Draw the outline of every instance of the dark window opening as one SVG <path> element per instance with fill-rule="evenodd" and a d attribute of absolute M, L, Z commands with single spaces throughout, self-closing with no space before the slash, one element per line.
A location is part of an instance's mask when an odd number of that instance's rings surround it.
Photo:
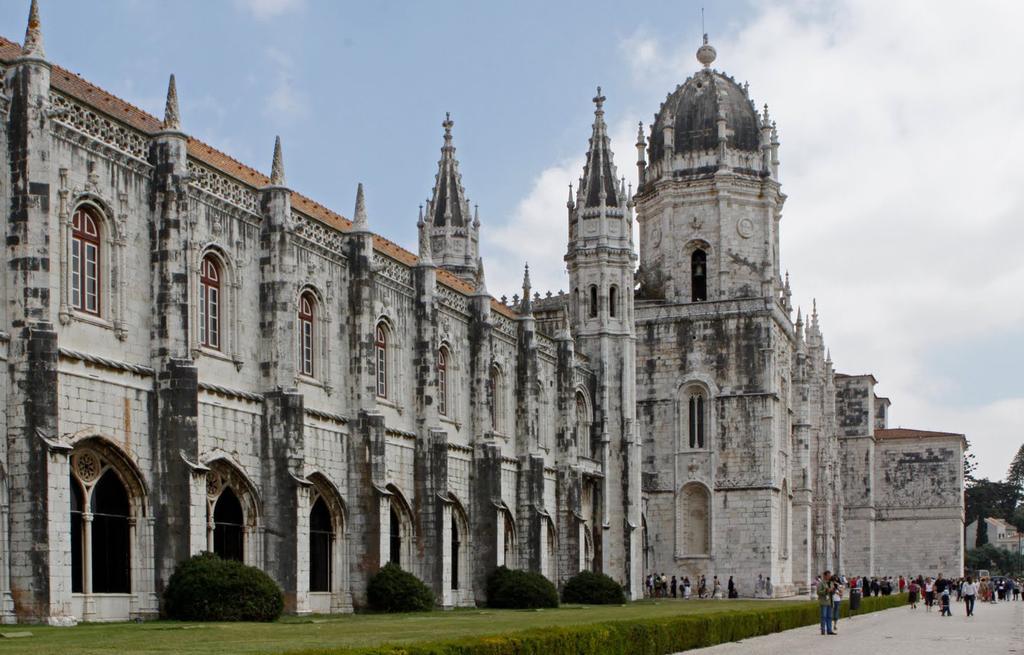
<path fill-rule="evenodd" d="M 93 517 L 92 522 L 91 556 L 92 562 L 92 591 L 96 593 L 130 593 L 130 560 L 129 517 L 130 509 L 127 491 L 115 472 L 109 468 L 99 481 L 93 491 L 91 500 Z"/>
<path fill-rule="evenodd" d="M 310 573 L 309 588 L 311 592 L 331 592 L 333 541 L 334 533 L 331 514 L 323 498 L 319 496 L 313 506 L 310 515 Z"/>
<path fill-rule="evenodd" d="M 83 508 L 84 504 L 81 487 L 78 481 L 73 476 L 70 481 L 71 493 L 71 545 L 72 593 L 84 593 L 84 574 L 82 546 L 83 526 Z"/>
<path fill-rule="evenodd" d="M 99 222 L 89 209 L 81 208 L 73 213 L 72 224 L 71 284 L 71 303 L 74 308 L 95 315 L 100 315 L 100 249 Z"/>
<path fill-rule="evenodd" d="M 314 323 L 315 301 L 311 293 L 306 292 L 301 296 L 298 316 L 299 320 L 299 335 L 300 363 L 302 375 L 313 376 L 315 371 L 314 366 Z"/>
<path fill-rule="evenodd" d="M 704 250 L 698 249 L 694 251 L 691 260 L 691 274 L 692 302 L 707 301 L 707 256 Z"/>
<path fill-rule="evenodd" d="M 598 292 L 596 286 L 592 285 L 590 288 L 590 297 L 589 316 L 593 318 L 597 317 L 598 313 Z"/>
<path fill-rule="evenodd" d="M 696 394 L 689 397 L 689 448 L 704 448 L 705 439 L 704 436 L 704 426 L 705 422 L 704 411 L 704 397 L 700 394 Z"/>
<path fill-rule="evenodd" d="M 389 562 L 401 566 L 401 561 L 402 539 L 400 518 L 395 508 L 392 506 L 390 510 L 390 555 Z"/>
<path fill-rule="evenodd" d="M 231 488 L 227 486 L 221 494 L 216 503 L 214 510 L 214 553 L 223 559 L 244 561 L 244 519 L 241 505 L 236 495 Z"/>
<path fill-rule="evenodd" d="M 610 317 L 616 317 L 617 313 L 618 291 L 617 287 L 612 285 L 609 290 L 609 311 Z"/>
<path fill-rule="evenodd" d="M 200 277 L 199 319 L 199 340 L 201 345 L 214 349 L 221 349 L 221 309 L 222 305 L 221 290 L 221 272 L 220 268 L 212 255 L 208 255 L 202 259 Z"/>
<path fill-rule="evenodd" d="M 459 565 L 460 549 L 461 545 L 457 519 L 453 512 L 451 519 L 451 589 L 459 589 Z"/>
<path fill-rule="evenodd" d="M 388 336 L 387 331 L 383 324 L 379 324 L 376 329 L 376 339 L 375 343 L 376 361 L 377 389 L 377 395 L 382 398 L 388 398 L 387 373 L 387 340 Z"/>
<path fill-rule="evenodd" d="M 448 412 L 448 377 L 447 364 L 448 358 L 446 348 L 440 348 L 438 352 L 437 366 L 438 372 L 438 410 L 440 415 L 447 416 Z"/>

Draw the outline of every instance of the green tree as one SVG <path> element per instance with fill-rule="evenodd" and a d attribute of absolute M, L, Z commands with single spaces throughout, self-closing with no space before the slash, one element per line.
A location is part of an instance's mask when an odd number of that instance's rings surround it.
<path fill-rule="evenodd" d="M 975 481 L 974 474 L 977 468 L 976 456 L 970 450 L 970 441 L 965 439 L 966 443 L 966 447 L 964 451 L 963 465 L 964 471 L 964 478 L 966 483 L 970 484 Z"/>
<path fill-rule="evenodd" d="M 982 518 L 979 519 L 976 536 L 975 546 L 979 548 L 989 543 L 988 532 L 988 522 Z"/>
<path fill-rule="evenodd" d="M 1020 501 L 1022 493 L 1020 488 L 1005 482 L 993 481 L 983 478 L 971 482 L 965 492 L 965 523 L 969 524 L 980 517 L 993 517 L 1005 519 L 1012 517 Z"/>
<path fill-rule="evenodd" d="M 1024 502 L 1015 509 L 1015 510 L 1012 516 L 1008 520 L 1008 522 L 1015 526 L 1018 531 L 1024 532 Z"/>
<path fill-rule="evenodd" d="M 1024 444 L 1022 444 L 1018 450 L 1009 467 L 1006 480 L 1008 483 L 1024 491 Z"/>

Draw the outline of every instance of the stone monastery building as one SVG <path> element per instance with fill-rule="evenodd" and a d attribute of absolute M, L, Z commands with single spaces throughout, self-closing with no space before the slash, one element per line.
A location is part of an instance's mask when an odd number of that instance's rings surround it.
<path fill-rule="evenodd" d="M 417 255 L 373 233 L 361 186 L 350 219 L 288 189 L 279 141 L 269 178 L 186 134 L 172 75 L 162 122 L 47 60 L 35 0 L 23 46 L 0 38 L 2 198 L 6 208 L 0 310 L 4 441 L 0 441 L 0 614 L 4 621 L 70 622 L 153 617 L 176 564 L 206 550 L 262 568 L 280 584 L 291 612 L 344 612 L 363 605 L 368 576 L 393 561 L 424 579 L 442 607 L 483 603 L 486 576 L 500 565 L 540 571 L 558 584 L 585 568 L 606 572 L 639 598 L 645 573 L 734 576 L 747 596 L 758 574 L 770 576 L 778 596 L 802 591 L 825 567 L 854 574 L 960 573 L 963 547 L 963 435 L 886 429 L 887 400 L 876 396 L 871 375 L 837 375 L 827 354 L 817 312 L 794 318 L 789 281 L 780 274 L 779 233 L 782 205 L 776 126 L 733 79 L 709 67 L 716 54 L 706 42 L 697 53 L 703 67 L 667 96 L 649 130 L 638 134 L 639 189 L 632 195 L 616 172 L 599 88 L 586 165 L 567 206 L 569 293 L 540 297 L 524 275 L 522 297 L 507 305 L 489 295 L 478 250 L 481 221 L 466 199 L 448 118 L 432 198 L 419 218 Z"/>

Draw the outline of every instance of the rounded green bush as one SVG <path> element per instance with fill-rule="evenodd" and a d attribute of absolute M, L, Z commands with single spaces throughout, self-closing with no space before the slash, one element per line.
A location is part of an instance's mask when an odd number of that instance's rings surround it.
<path fill-rule="evenodd" d="M 171 577 L 164 593 L 164 612 L 169 618 L 191 621 L 274 621 L 281 615 L 284 605 L 281 589 L 267 574 L 260 570 L 232 560 L 224 560 L 212 553 L 204 552 L 180 563 Z"/>
<path fill-rule="evenodd" d="M 488 577 L 487 584 L 488 607 L 515 609 L 556 608 L 559 604 L 557 588 L 545 577 L 539 573 L 509 569 L 503 566 L 498 568 Z"/>
<path fill-rule="evenodd" d="M 622 586 L 613 579 L 605 574 L 589 571 L 583 571 L 569 579 L 563 588 L 562 595 L 562 601 L 568 603 L 595 604 L 624 604 L 626 600 Z"/>
<path fill-rule="evenodd" d="M 434 606 L 434 596 L 431 590 L 413 574 L 403 570 L 396 564 L 390 563 L 383 567 L 370 579 L 367 594 L 370 607 L 376 611 L 393 613 L 403 612 L 431 611 Z"/>

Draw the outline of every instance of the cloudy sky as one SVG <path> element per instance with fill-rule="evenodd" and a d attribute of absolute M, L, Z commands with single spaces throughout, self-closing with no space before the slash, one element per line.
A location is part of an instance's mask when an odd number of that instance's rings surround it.
<path fill-rule="evenodd" d="M 346 2 L 326 0 L 40 0 L 49 58 L 151 112 L 161 114 L 167 74 L 176 72 L 185 130 L 266 172 L 275 133 L 283 137 L 289 185 L 348 215 L 358 181 L 366 183 L 371 225 L 387 237 L 412 248 L 417 205 L 429 196 L 440 148 L 443 112 L 450 111 L 467 194 L 480 205 L 489 287 L 496 294 L 515 292 L 526 259 L 536 288 L 556 290 L 567 287 L 563 264 L 567 184 L 579 176 L 592 118 L 594 87 L 602 84 L 620 173 L 635 181 L 635 125 L 650 120 L 664 96 L 699 67 L 693 56 L 701 34 L 699 1 L 651 1 L 638 5 L 592 0 L 576 2 Z M 1024 437 L 1024 75 L 1024 2 L 921 0 L 766 3 L 736 1 L 706 4 L 706 27 L 719 54 L 716 67 L 748 82 L 757 104 L 767 102 L 780 129 L 783 190 L 789 195 L 782 225 L 783 264 L 792 274 L 796 301 L 806 307 L 816 297 L 826 338 L 839 371 L 876 374 L 879 393 L 893 398 L 891 425 L 965 432 L 985 476 L 1000 478 Z M 0 34 L 21 40 L 28 0 L 5 0 L 0 6 Z"/>

